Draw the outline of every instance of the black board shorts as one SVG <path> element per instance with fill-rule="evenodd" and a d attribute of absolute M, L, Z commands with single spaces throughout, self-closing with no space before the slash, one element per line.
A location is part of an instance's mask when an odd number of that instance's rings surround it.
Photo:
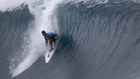
<path fill-rule="evenodd" d="M 51 39 L 55 44 L 56 40 L 58 40 L 59 38 L 59 37 L 57 34 L 56 36 L 52 36 Z"/>

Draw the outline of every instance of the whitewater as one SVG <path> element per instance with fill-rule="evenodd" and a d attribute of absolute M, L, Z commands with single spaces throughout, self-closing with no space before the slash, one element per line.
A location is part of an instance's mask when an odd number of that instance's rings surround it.
<path fill-rule="evenodd" d="M 1 0 L 0 3 L 0 48 L 0 54 L 1 52 L 0 61 L 0 78 L 3 79 L 140 79 L 140 70 L 139 72 L 140 64 L 140 48 L 140 26 L 140 5 L 139 0 L 92 0 L 19 0 Z M 56 32 L 60 36 L 57 46 L 56 50 L 54 55 L 49 62 L 50 63 L 45 63 L 45 52 L 48 52 L 49 47 L 45 45 L 45 40 L 41 33 L 42 29 L 48 32 Z"/>

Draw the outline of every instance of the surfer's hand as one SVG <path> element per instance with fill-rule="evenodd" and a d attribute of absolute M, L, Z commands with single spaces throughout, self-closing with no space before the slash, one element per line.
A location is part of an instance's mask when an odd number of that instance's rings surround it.
<path fill-rule="evenodd" d="M 50 52 L 54 49 L 52 48 L 48 51 Z"/>

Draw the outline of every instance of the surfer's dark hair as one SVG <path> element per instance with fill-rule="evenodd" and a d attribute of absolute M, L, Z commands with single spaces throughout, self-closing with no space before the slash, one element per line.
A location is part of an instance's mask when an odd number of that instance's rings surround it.
<path fill-rule="evenodd" d="M 43 29 L 42 34 L 45 33 L 46 33 Z"/>

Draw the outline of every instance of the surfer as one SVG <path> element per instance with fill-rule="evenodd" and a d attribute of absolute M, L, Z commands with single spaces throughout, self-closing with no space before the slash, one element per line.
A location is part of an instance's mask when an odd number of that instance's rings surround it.
<path fill-rule="evenodd" d="M 49 51 L 50 53 L 53 49 L 52 43 L 54 43 L 54 47 L 56 47 L 56 40 L 58 40 L 58 38 L 59 38 L 57 33 L 53 32 L 48 32 L 46 33 L 43 29 L 42 34 L 44 37 L 46 41 L 46 43 L 50 42 L 49 43 L 51 47 Z"/>

